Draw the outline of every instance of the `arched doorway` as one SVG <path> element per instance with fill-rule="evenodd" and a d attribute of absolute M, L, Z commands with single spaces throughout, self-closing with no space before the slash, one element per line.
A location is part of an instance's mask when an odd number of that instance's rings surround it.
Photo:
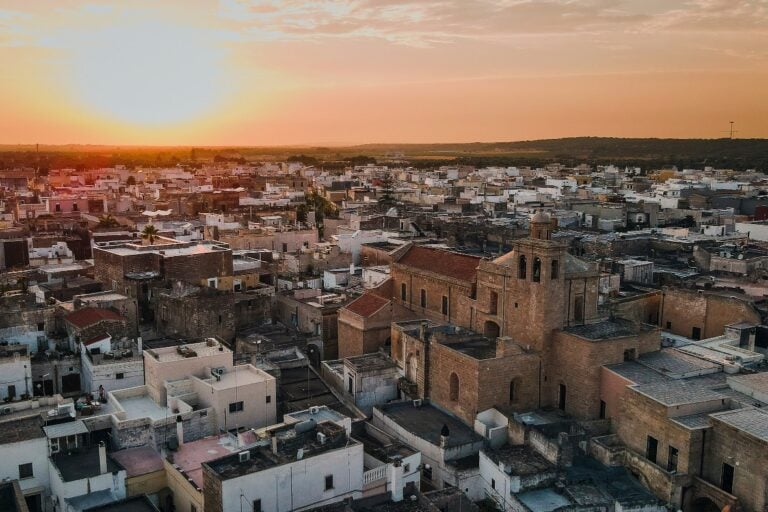
<path fill-rule="evenodd" d="M 450 400 L 454 402 L 458 401 L 459 397 L 459 379 L 457 373 L 451 373 L 449 380 L 449 396 Z"/>
<path fill-rule="evenodd" d="M 406 360 L 406 379 L 410 381 L 415 383 L 417 379 L 418 369 L 418 357 L 414 354 L 409 354 Z"/>
<path fill-rule="evenodd" d="M 500 332 L 500 328 L 498 324 L 490 320 L 485 322 L 484 327 L 484 335 L 489 338 L 494 339 L 499 337 Z"/>

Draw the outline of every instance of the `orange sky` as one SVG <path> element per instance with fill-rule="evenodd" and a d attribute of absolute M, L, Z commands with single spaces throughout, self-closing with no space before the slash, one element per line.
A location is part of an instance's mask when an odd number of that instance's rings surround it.
<path fill-rule="evenodd" d="M 722 137 L 733 119 L 741 137 L 768 137 L 768 0 L 313 0 L 182 0 L 111 2 L 0 0 L 0 143 L 182 144 L 211 145 L 341 144 L 376 142 L 448 142 L 515 140 L 587 135 L 677 137 Z"/>

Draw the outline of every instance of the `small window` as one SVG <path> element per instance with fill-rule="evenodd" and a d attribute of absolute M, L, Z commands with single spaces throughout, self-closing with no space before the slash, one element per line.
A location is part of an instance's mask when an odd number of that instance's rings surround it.
<path fill-rule="evenodd" d="M 492 489 L 496 490 L 495 479 L 492 478 L 491 481 L 491 485 Z"/>
<path fill-rule="evenodd" d="M 449 311 L 449 304 L 448 297 L 446 296 L 442 296 L 442 314 L 444 315 L 448 315 Z"/>
<path fill-rule="evenodd" d="M 28 463 L 24 464 L 20 464 L 18 467 L 19 475 L 19 479 L 31 478 L 34 476 L 32 463 Z"/>
<path fill-rule="evenodd" d="M 197 508 L 196 507 L 194 504 L 190 504 L 190 512 L 197 512 Z"/>
<path fill-rule="evenodd" d="M 519 258 L 518 269 L 518 278 L 521 279 L 526 279 L 527 269 L 527 264 L 525 255 L 521 255 Z"/>
<path fill-rule="evenodd" d="M 673 472 L 677 471 L 678 461 L 678 449 L 669 445 L 668 455 L 667 468 L 668 471 Z"/>
<path fill-rule="evenodd" d="M 606 408 L 607 406 L 605 401 L 601 400 L 600 403 L 600 407 L 599 418 L 601 419 L 605 419 L 606 417 Z"/>
<path fill-rule="evenodd" d="M 253 512 L 262 512 L 262 509 L 261 500 L 259 499 L 253 501 Z"/>
<path fill-rule="evenodd" d="M 45 324 L 43 323 L 37 323 L 37 330 L 40 331 L 44 331 L 45 329 Z"/>
<path fill-rule="evenodd" d="M 333 475 L 329 475 L 325 476 L 325 491 L 333 489 Z"/>
<path fill-rule="evenodd" d="M 432 480 L 432 470 L 431 466 L 428 464 L 423 467 L 423 469 L 422 474 L 424 479 L 430 481 Z"/>
<path fill-rule="evenodd" d="M 559 278 L 559 265 L 558 260 L 552 260 L 551 265 L 551 280 L 555 280 Z"/>
<path fill-rule="evenodd" d="M 726 492 L 730 494 L 733 492 L 734 472 L 734 467 L 724 462 L 722 467 L 721 484 L 721 488 Z"/>
<path fill-rule="evenodd" d="M 288 245 L 287 243 L 283 243 L 282 246 L 282 252 L 286 253 L 287 251 L 288 253 Z"/>
<path fill-rule="evenodd" d="M 420 292 L 420 304 L 422 308 L 426 308 L 427 304 L 427 294 L 425 289 L 421 289 Z"/>
<path fill-rule="evenodd" d="M 646 455 L 646 459 L 655 464 L 657 460 L 658 444 L 658 440 L 651 436 L 647 436 Z"/>
<path fill-rule="evenodd" d="M 668 329 L 668 330 L 672 328 L 672 324 L 671 321 L 667 321 L 666 324 L 666 329 Z"/>
<path fill-rule="evenodd" d="M 271 395 L 266 395 L 266 402 L 267 404 L 271 403 Z"/>
<path fill-rule="evenodd" d="M 407 299 L 407 287 L 405 283 L 402 283 L 401 286 L 401 300 L 405 302 Z"/>
<path fill-rule="evenodd" d="M 411 464 L 407 463 L 403 465 L 404 469 L 404 473 L 407 475 L 410 471 L 410 465 Z"/>
<path fill-rule="evenodd" d="M 509 402 L 512 403 L 516 401 L 517 395 L 516 384 L 514 380 L 511 380 L 509 384 Z"/>
<path fill-rule="evenodd" d="M 541 262 L 540 258 L 536 257 L 533 262 L 532 275 L 532 280 L 535 282 L 539 282 L 541 278 Z"/>
<path fill-rule="evenodd" d="M 124 373 L 120 372 L 122 373 L 117 373 L 115 374 L 115 378 L 118 380 L 124 379 Z"/>
<path fill-rule="evenodd" d="M 449 380 L 449 396 L 450 400 L 456 402 L 459 398 L 459 379 L 457 373 L 451 373 Z"/>
<path fill-rule="evenodd" d="M 230 413 L 234 413 L 243 411 L 243 401 L 237 401 L 239 402 L 230 403 L 229 406 L 229 411 Z"/>
<path fill-rule="evenodd" d="M 692 330 L 692 339 L 696 340 L 700 340 L 701 338 L 701 328 L 699 327 L 693 327 Z"/>
<path fill-rule="evenodd" d="M 498 312 L 498 293 L 494 291 L 490 291 L 490 301 L 489 314 L 496 315 Z"/>

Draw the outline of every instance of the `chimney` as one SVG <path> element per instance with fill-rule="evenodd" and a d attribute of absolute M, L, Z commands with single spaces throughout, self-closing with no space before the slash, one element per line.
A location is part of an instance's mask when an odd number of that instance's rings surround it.
<path fill-rule="evenodd" d="M 99 454 L 99 460 L 100 474 L 106 474 L 108 470 L 106 449 L 105 442 L 101 441 L 98 448 Z"/>
<path fill-rule="evenodd" d="M 350 276 L 354 275 L 355 271 L 355 264 L 353 263 L 351 263 L 349 269 Z"/>
<path fill-rule="evenodd" d="M 448 428 L 447 424 L 444 424 L 441 430 L 440 435 L 440 447 L 444 449 L 446 448 L 448 440 L 450 436 L 449 428 Z"/>
<path fill-rule="evenodd" d="M 404 468 L 401 460 L 395 460 L 392 464 L 388 465 L 388 471 L 389 473 L 388 478 L 391 491 L 391 501 L 398 502 L 403 500 L 404 476 Z"/>
<path fill-rule="evenodd" d="M 139 355 L 141 355 L 143 350 L 143 341 L 141 336 L 137 337 L 137 350 Z"/>
<path fill-rule="evenodd" d="M 425 321 L 420 324 L 419 336 L 422 341 L 426 342 L 427 340 L 427 331 L 429 324 Z"/>
<path fill-rule="evenodd" d="M 272 453 L 275 455 L 279 454 L 278 453 L 278 441 L 277 437 L 273 435 L 271 438 L 271 445 Z"/>
<path fill-rule="evenodd" d="M 179 414 L 176 418 L 176 429 L 178 444 L 181 447 L 184 443 L 183 425 L 182 418 Z"/>

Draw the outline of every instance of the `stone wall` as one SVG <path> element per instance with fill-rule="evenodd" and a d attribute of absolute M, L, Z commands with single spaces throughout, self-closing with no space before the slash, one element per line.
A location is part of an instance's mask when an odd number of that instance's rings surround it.
<path fill-rule="evenodd" d="M 751 303 L 746 300 L 734 296 L 697 290 L 677 289 L 668 288 L 663 290 L 661 301 L 660 326 L 665 330 L 681 336 L 692 337 L 694 327 L 699 329 L 699 338 L 704 339 L 724 335 L 724 326 L 739 322 L 746 322 L 758 325 L 762 323 L 760 315 Z"/>

